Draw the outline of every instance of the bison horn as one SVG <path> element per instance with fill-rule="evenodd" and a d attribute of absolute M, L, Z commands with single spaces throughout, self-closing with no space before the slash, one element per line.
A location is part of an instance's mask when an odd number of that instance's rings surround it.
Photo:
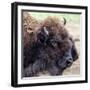
<path fill-rule="evenodd" d="M 45 31 L 46 35 L 49 35 L 49 33 L 47 29 L 46 28 L 45 26 L 44 29 L 44 33 Z"/>
<path fill-rule="evenodd" d="M 65 26 L 66 24 L 66 20 L 63 16 L 64 24 Z"/>

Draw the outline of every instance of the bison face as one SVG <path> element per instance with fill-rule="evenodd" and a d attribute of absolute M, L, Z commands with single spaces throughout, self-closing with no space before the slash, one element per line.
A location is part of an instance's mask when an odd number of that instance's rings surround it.
<path fill-rule="evenodd" d="M 74 43 L 72 41 L 72 47 L 67 50 L 64 55 L 57 60 L 57 65 L 60 69 L 64 69 L 71 66 L 74 61 L 78 59 L 78 54 Z"/>
<path fill-rule="evenodd" d="M 40 46 L 40 50 L 38 51 L 41 51 L 41 47 L 45 48 L 44 49 L 44 53 L 45 51 L 44 55 L 46 52 L 48 56 L 47 60 L 50 60 L 51 64 L 53 62 L 52 57 L 54 57 L 53 60 L 54 58 L 54 62 L 51 66 L 50 64 L 46 66 L 49 66 L 48 70 L 51 75 L 52 75 L 56 74 L 54 75 L 62 74 L 63 70 L 68 67 L 70 67 L 75 60 L 77 60 L 78 56 L 78 55 L 75 45 L 74 40 L 71 40 L 71 37 L 69 40 L 68 36 L 66 40 L 68 40 L 71 42 L 69 43 L 68 43 L 70 47 L 67 49 L 63 55 L 63 56 L 59 54 L 63 53 L 64 52 L 59 52 L 59 49 L 63 48 L 61 47 L 66 48 L 64 46 L 60 47 L 58 46 L 61 45 L 65 45 L 64 42 L 64 40 L 62 40 L 61 36 L 57 34 L 51 34 L 47 28 L 46 27 L 42 27 L 44 28 L 40 29 L 40 31 L 37 35 L 38 40 L 40 44 L 38 44 L 43 46 Z M 51 50 L 52 51 L 54 52 L 50 52 L 51 53 L 47 52 L 48 47 L 49 48 L 49 52 Z M 53 72 L 54 70 L 54 74 Z"/>

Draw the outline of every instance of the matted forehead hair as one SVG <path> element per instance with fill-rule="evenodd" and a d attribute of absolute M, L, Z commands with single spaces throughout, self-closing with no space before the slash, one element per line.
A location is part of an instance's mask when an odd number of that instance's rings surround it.
<path fill-rule="evenodd" d="M 40 26 L 39 29 L 39 30 L 43 30 L 44 29 L 48 31 L 50 35 L 51 34 L 54 35 L 52 34 L 56 35 L 58 34 L 63 38 L 61 39 L 67 38 L 69 34 L 68 33 L 67 29 L 65 28 L 66 20 L 66 19 L 62 17 L 62 18 L 57 17 L 53 16 L 48 16 L 47 18 L 42 21 Z"/>

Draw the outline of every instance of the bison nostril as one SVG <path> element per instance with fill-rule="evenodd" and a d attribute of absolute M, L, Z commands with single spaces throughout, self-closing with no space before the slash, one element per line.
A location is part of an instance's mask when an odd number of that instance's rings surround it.
<path fill-rule="evenodd" d="M 68 68 L 70 65 L 71 67 L 72 62 L 73 64 L 73 59 L 72 58 L 68 58 L 67 63 Z"/>

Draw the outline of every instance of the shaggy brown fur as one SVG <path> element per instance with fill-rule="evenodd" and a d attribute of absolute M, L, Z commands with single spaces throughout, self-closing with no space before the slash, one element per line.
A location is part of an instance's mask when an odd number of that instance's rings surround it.
<path fill-rule="evenodd" d="M 36 29 L 39 23 L 38 21 L 27 12 L 23 12 L 23 34 L 24 42 L 24 46 L 26 46 L 34 41 L 31 40 L 35 40 L 35 34 L 32 33 L 35 32 Z"/>
<path fill-rule="evenodd" d="M 39 27 L 38 31 L 40 32 L 41 29 L 42 31 L 45 26 L 48 32 L 49 32 L 49 36 L 53 37 L 54 38 L 61 39 L 62 41 L 63 42 L 59 44 L 59 47 L 62 55 L 68 48 L 72 47 L 71 46 L 71 43 L 69 37 L 70 37 L 68 32 L 64 25 L 64 23 L 63 25 L 59 18 L 55 17 L 49 17 L 51 16 L 48 17 L 43 21 L 41 26 Z"/>
<path fill-rule="evenodd" d="M 26 30 L 28 32 L 35 30 L 35 28 L 38 24 L 38 21 L 28 13 L 27 12 L 23 12 L 23 26 L 24 30 Z"/>
<path fill-rule="evenodd" d="M 76 57 L 75 60 L 78 58 L 77 52 L 74 44 L 72 39 L 67 31 L 65 27 L 58 18 L 54 17 L 47 17 L 46 19 L 42 21 L 42 23 L 37 25 L 34 30 L 34 32 L 30 33 L 26 32 L 24 38 L 24 44 L 25 42 L 24 49 L 24 74 L 23 76 L 27 77 L 32 76 L 36 76 L 39 72 L 43 72 L 43 70 L 49 71 L 48 72 L 52 75 L 57 75 L 62 74 L 63 69 L 65 69 L 67 67 L 68 63 L 71 65 L 73 61 L 72 57 L 73 58 Z M 24 29 L 26 29 L 25 27 Z"/>

